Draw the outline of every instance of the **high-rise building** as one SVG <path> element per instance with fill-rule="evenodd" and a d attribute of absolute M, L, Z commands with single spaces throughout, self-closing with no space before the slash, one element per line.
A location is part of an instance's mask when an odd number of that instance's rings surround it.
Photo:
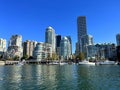
<path fill-rule="evenodd" d="M 60 43 L 60 53 L 61 59 L 69 59 L 71 56 L 71 48 L 69 39 L 67 37 L 63 37 Z"/>
<path fill-rule="evenodd" d="M 60 47 L 61 35 L 56 35 L 56 53 L 59 57 L 60 55 Z"/>
<path fill-rule="evenodd" d="M 83 45 L 82 41 L 83 43 L 82 38 L 87 35 L 87 30 L 86 21 L 86 17 L 85 16 L 81 16 L 77 18 L 77 30 L 78 28 L 77 32 L 78 36 L 78 40 L 76 50 L 77 53 L 75 54 L 78 55 L 79 53 L 85 51 L 83 49 L 84 43 Z M 80 50 L 77 50 L 78 49 Z"/>
<path fill-rule="evenodd" d="M 53 28 L 49 26 L 46 30 L 45 35 L 45 43 L 48 43 L 52 45 L 52 52 L 55 53 L 55 48 L 56 50 L 55 46 L 56 48 L 56 44 L 55 40 L 56 42 L 55 37 L 55 32 Z"/>
<path fill-rule="evenodd" d="M 71 56 L 72 54 L 72 40 L 70 36 L 66 36 L 70 42 L 70 46 Z"/>
<path fill-rule="evenodd" d="M 117 34 L 116 36 L 117 46 L 120 46 L 120 34 Z"/>
<path fill-rule="evenodd" d="M 9 41 L 9 45 L 7 46 L 17 46 L 21 48 L 22 48 L 22 36 L 20 35 L 12 35 L 12 36 Z"/>
<path fill-rule="evenodd" d="M 87 35 L 87 31 L 86 22 L 86 17 L 85 16 L 81 16 L 77 18 L 77 23 L 78 35 L 78 43 L 83 35 Z"/>
<path fill-rule="evenodd" d="M 10 38 L 8 47 L 7 52 L 7 57 L 10 58 L 14 58 L 16 56 L 20 58 L 23 56 L 23 52 L 22 41 L 22 36 L 20 35 L 12 35 L 12 37 Z"/>
<path fill-rule="evenodd" d="M 27 41 L 23 43 L 23 55 L 27 55 L 28 57 L 33 56 L 33 51 L 36 46 L 37 42 L 36 41 L 32 41 L 28 40 Z"/>

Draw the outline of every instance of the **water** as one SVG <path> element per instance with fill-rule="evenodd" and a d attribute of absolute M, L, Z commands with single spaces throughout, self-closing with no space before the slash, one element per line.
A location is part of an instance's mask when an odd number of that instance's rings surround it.
<path fill-rule="evenodd" d="M 65 65 L 61 66 L 57 65 L 28 65 L 18 66 L 13 65 L 9 66 L 0 66 L 0 90 L 120 90 L 120 66 L 115 65 L 111 66 L 108 65 L 104 66 L 93 66 L 75 65 Z"/>

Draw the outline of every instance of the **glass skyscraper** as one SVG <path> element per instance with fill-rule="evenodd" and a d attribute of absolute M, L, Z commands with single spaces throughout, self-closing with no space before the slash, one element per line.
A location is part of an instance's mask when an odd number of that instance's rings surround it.
<path fill-rule="evenodd" d="M 55 37 L 55 32 L 53 28 L 49 26 L 49 27 L 46 28 L 45 37 L 45 43 L 48 43 L 52 45 L 52 52 L 55 53 L 55 45 L 56 47 L 55 43 L 56 44 L 55 40 L 56 42 Z"/>
<path fill-rule="evenodd" d="M 80 41 L 80 40 L 83 35 L 87 35 L 87 31 L 86 22 L 86 17 L 85 16 L 81 16 L 77 18 L 77 23 L 78 35 L 78 41 Z"/>
<path fill-rule="evenodd" d="M 61 35 L 56 35 L 56 53 L 59 57 L 60 55 L 60 47 Z"/>
<path fill-rule="evenodd" d="M 66 59 L 66 60 L 70 58 L 71 54 L 71 48 L 69 39 L 67 37 L 63 37 L 60 43 L 60 55 L 62 59 Z"/>
<path fill-rule="evenodd" d="M 82 45 L 83 47 L 83 45 L 81 40 L 83 36 L 87 35 L 87 31 L 86 22 L 86 17 L 85 16 L 81 16 L 77 18 L 77 22 L 78 36 L 78 40 L 76 50 L 78 55 L 80 52 L 83 52 L 82 48 L 83 49 Z M 78 49 L 78 50 L 77 51 L 77 49 Z"/>

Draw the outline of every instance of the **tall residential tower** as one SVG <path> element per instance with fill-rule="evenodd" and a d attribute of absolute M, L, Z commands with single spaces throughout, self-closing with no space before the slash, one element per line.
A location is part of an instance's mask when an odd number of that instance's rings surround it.
<path fill-rule="evenodd" d="M 86 49 L 89 45 L 93 45 L 93 37 L 92 36 L 87 34 L 87 30 L 86 17 L 85 16 L 81 16 L 77 18 L 77 31 L 78 37 L 77 35 L 78 39 L 78 40 L 76 44 L 76 55 L 77 55 L 81 52 L 85 54 L 87 53 L 87 49 Z M 87 56 L 86 57 L 87 59 Z"/>
<path fill-rule="evenodd" d="M 45 35 L 45 43 L 51 44 L 52 46 L 52 52 L 55 53 L 55 48 L 56 50 L 55 46 L 56 47 L 55 43 L 56 44 L 55 40 L 56 42 L 55 37 L 55 32 L 53 28 L 49 26 L 46 30 Z"/>
<path fill-rule="evenodd" d="M 78 53 L 83 52 L 82 48 L 83 44 L 82 46 L 82 40 L 81 42 L 82 37 L 87 35 L 87 31 L 86 22 L 86 17 L 85 16 L 81 16 L 77 18 L 77 31 L 78 37 L 78 41 L 76 45 L 76 54 L 80 54 Z"/>

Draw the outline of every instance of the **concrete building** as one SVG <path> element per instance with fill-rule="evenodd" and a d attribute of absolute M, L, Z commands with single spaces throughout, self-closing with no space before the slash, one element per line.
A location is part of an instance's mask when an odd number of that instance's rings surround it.
<path fill-rule="evenodd" d="M 49 57 L 52 57 L 52 45 L 47 43 L 44 43 L 40 42 L 42 43 L 37 43 L 37 44 L 34 50 L 33 55 L 33 57 L 36 58 L 34 59 L 38 61 L 45 60 Z"/>
<path fill-rule="evenodd" d="M 120 34 L 117 34 L 116 37 L 117 46 L 120 46 Z"/>
<path fill-rule="evenodd" d="M 67 37 L 63 37 L 60 43 L 60 51 L 61 59 L 68 60 L 70 57 L 71 59 L 71 48 L 69 39 Z"/>
<path fill-rule="evenodd" d="M 97 59 L 106 59 L 115 60 L 117 55 L 116 50 L 116 48 L 114 43 L 105 43 L 103 44 L 97 44 L 95 45 L 97 49 L 96 53 L 97 51 L 96 55 Z"/>
<path fill-rule="evenodd" d="M 55 37 L 55 30 L 51 27 L 50 26 L 46 28 L 45 37 L 45 43 L 48 43 L 52 45 L 52 52 L 55 53 L 56 51 L 55 52 L 56 48 L 56 44 L 55 40 L 56 42 Z"/>
<path fill-rule="evenodd" d="M 33 56 L 33 52 L 35 47 L 36 47 L 37 42 L 36 41 L 32 41 L 28 40 L 27 41 L 23 43 L 23 55 L 27 55 L 28 57 Z"/>
<path fill-rule="evenodd" d="M 13 57 L 18 56 L 20 59 L 23 55 L 23 51 L 22 42 L 22 36 L 20 35 L 12 35 L 12 36 L 9 41 L 7 52 L 7 58 L 15 58 Z"/>
<path fill-rule="evenodd" d="M 1 38 L 0 39 L 0 57 L 1 55 L 3 59 L 3 55 L 6 51 L 6 40 Z"/>

